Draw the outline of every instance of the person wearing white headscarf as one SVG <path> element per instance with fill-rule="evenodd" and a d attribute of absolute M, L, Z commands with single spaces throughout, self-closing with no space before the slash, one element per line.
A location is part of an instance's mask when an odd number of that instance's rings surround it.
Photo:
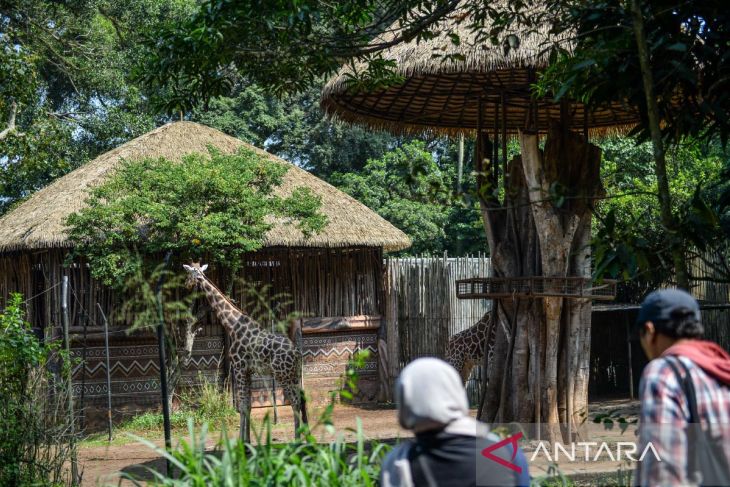
<path fill-rule="evenodd" d="M 530 485 L 526 459 L 520 448 L 516 452 L 508 451 L 509 447 L 500 448 L 492 453 L 517 466 L 519 473 L 481 455 L 483 450 L 500 441 L 499 437 L 489 432 L 489 428 L 469 415 L 467 396 L 459 375 L 453 367 L 441 360 L 434 358 L 422 358 L 414 361 L 403 369 L 396 384 L 395 394 L 398 410 L 398 418 L 401 426 L 414 432 L 415 440 L 402 443 L 385 458 L 381 471 L 381 486 L 386 487 L 407 487 L 416 486 L 441 487 L 445 486 Z"/>

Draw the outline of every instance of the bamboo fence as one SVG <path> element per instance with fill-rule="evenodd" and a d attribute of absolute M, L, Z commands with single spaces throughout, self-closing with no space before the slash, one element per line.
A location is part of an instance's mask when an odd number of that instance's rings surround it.
<path fill-rule="evenodd" d="M 458 279 L 489 276 L 489 258 L 483 255 L 452 258 L 445 254 L 441 257 L 388 258 L 386 262 L 386 317 L 391 378 L 395 378 L 405 365 L 416 358 L 430 356 L 444 358 L 449 338 L 475 324 L 491 308 L 491 300 L 462 300 L 457 298 L 456 283 Z M 467 384 L 470 400 L 476 401 L 481 383 L 481 368 L 477 367 Z"/>

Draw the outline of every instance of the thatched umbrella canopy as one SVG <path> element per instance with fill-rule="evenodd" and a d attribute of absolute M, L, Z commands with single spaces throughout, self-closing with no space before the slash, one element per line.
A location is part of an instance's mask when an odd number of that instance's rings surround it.
<path fill-rule="evenodd" d="M 475 131 L 479 121 L 478 100 L 484 103 L 482 114 L 484 127 L 490 130 L 497 125 L 497 133 L 515 134 L 519 128 L 527 126 L 528 119 L 536 113 L 538 131 L 547 132 L 550 120 L 560 120 L 560 106 L 549 99 L 531 100 L 530 87 L 536 80 L 536 73 L 547 67 L 549 60 L 549 47 L 557 41 L 569 50 L 568 42 L 548 34 L 547 27 L 528 33 L 507 30 L 503 35 L 514 34 L 520 39 L 519 46 L 506 52 L 500 47 L 479 39 L 478 33 L 470 29 L 470 21 L 465 12 L 457 10 L 434 27 L 437 37 L 427 41 L 402 43 L 384 52 L 383 57 L 396 63 L 396 73 L 406 78 L 403 83 L 370 92 L 350 90 L 352 69 L 348 66 L 344 68 L 324 86 L 321 104 L 326 113 L 338 119 L 398 133 L 444 133 L 448 135 Z M 583 104 L 571 104 L 571 128 L 581 131 L 588 127 L 592 133 L 601 134 L 609 130 L 631 128 L 638 120 L 638 114 L 630 107 L 615 103 L 585 114 Z M 393 37 L 399 28 L 394 24 L 383 37 Z M 455 32 L 461 41 L 456 46 L 449 36 Z M 355 71 L 362 72 L 364 63 L 355 63 Z M 490 31 L 487 24 L 483 31 Z"/>
<path fill-rule="evenodd" d="M 600 149 L 589 142 L 588 135 L 628 129 L 640 120 L 635 109 L 616 103 L 589 111 L 581 104 L 563 100 L 557 104 L 552 97 L 536 99 L 530 87 L 549 63 L 549 46 L 568 40 L 551 37 L 547 27 L 525 34 L 518 31 L 504 32 L 520 38 L 520 45 L 508 51 L 479 39 L 466 10 L 458 9 L 433 30 L 441 34 L 426 42 L 400 44 L 383 53 L 385 59 L 394 61 L 403 82 L 371 91 L 351 89 L 352 70 L 347 66 L 323 88 L 322 109 L 335 118 L 396 132 L 449 134 L 477 132 L 474 162 L 478 195 L 491 256 L 492 276 L 529 284 L 527 289 L 509 289 L 509 299 L 489 290 L 497 281 L 481 278 L 485 291 L 479 296 L 492 298 L 494 305 L 485 336 L 493 338 L 492 359 L 486 363 L 486 387 L 479 417 L 491 422 L 547 423 L 549 437 L 562 433 L 551 426 L 568 424 L 564 437 L 572 441 L 573 426 L 581 423 L 587 412 L 591 301 L 573 299 L 565 290 L 571 280 L 591 286 L 590 234 L 592 201 L 600 194 Z M 508 159 L 507 138 L 519 134 L 522 155 Z M 553 288 L 554 297 L 534 299 L 539 288 Z M 555 187 L 566 193 L 564 202 L 555 197 Z M 452 43 L 451 33 L 459 34 L 460 43 Z M 544 149 L 540 147 L 540 133 L 546 134 Z M 355 64 L 356 73 L 365 68 Z"/>
<path fill-rule="evenodd" d="M 191 153 L 207 153 L 208 147 L 212 146 L 225 153 L 231 153 L 242 147 L 247 147 L 269 158 L 273 164 L 286 164 L 289 168 L 284 177 L 283 183 L 276 191 L 282 196 L 288 195 L 297 187 L 307 187 L 322 200 L 322 210 L 329 222 L 321 233 L 307 237 L 293 225 L 278 220 L 265 237 L 265 247 L 315 247 L 328 248 L 365 246 L 382 248 L 388 252 L 410 247 L 409 237 L 371 210 L 353 198 L 304 170 L 281 159 L 212 128 L 190 122 L 176 122 L 165 125 L 109 151 L 48 185 L 0 218 L 0 253 L 39 249 L 71 247 L 65 223 L 68 216 L 84 207 L 89 188 L 99 185 L 110 175 L 122 160 L 163 157 L 175 160 Z"/>

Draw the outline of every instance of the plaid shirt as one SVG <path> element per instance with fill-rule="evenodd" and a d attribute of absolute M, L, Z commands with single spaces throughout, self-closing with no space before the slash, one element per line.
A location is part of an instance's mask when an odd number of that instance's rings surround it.
<path fill-rule="evenodd" d="M 681 386 L 666 357 L 660 357 L 650 362 L 644 370 L 640 384 L 640 399 L 641 405 L 639 454 L 643 453 L 650 441 L 657 452 L 660 461 L 649 451 L 638 464 L 635 481 L 637 485 L 661 486 L 672 485 L 692 485 L 687 476 L 687 460 L 688 450 L 686 430 L 690 415 L 688 403 Z M 696 393 L 698 414 L 702 425 L 707 427 L 712 436 L 721 437 L 725 453 L 730 463 L 730 387 L 720 383 L 687 358 L 679 357 L 690 371 Z M 680 371 L 684 375 L 683 369 L 677 364 Z M 669 360 L 676 360 L 676 356 Z"/>

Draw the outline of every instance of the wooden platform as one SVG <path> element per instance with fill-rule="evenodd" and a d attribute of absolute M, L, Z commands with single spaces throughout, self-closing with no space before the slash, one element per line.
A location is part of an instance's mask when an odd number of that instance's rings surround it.
<path fill-rule="evenodd" d="M 462 299 L 498 299 L 511 297 L 524 299 L 529 298 L 558 297 L 577 299 L 610 300 L 615 300 L 617 280 L 604 280 L 600 282 L 594 282 L 591 278 L 575 277 L 535 277 L 501 278 L 493 277 L 491 278 L 475 278 L 456 280 L 457 298 Z"/>

